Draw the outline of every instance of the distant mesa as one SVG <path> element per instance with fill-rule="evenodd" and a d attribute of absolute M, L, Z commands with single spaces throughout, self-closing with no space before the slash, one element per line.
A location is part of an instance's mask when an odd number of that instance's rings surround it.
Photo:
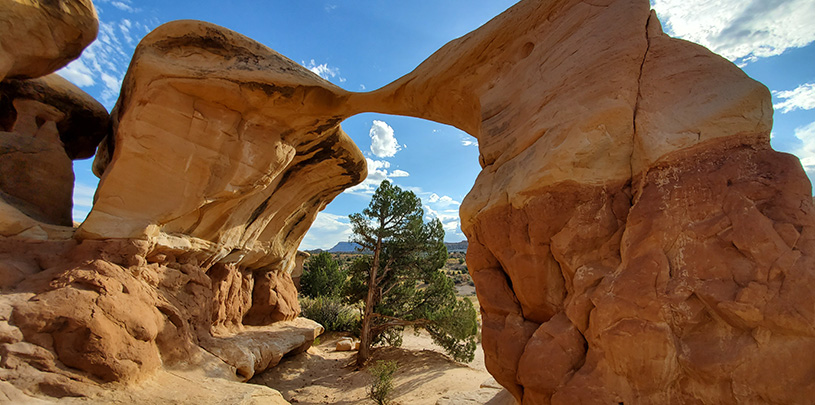
<path fill-rule="evenodd" d="M 361 246 L 353 242 L 338 242 L 335 246 L 327 250 L 319 249 L 308 250 L 305 252 L 312 254 L 318 254 L 324 251 L 331 253 L 360 253 Z M 467 240 L 459 242 L 445 242 L 445 244 L 449 253 L 458 252 L 462 252 L 466 253 L 468 244 Z M 365 254 L 371 253 L 363 251 L 362 253 Z"/>

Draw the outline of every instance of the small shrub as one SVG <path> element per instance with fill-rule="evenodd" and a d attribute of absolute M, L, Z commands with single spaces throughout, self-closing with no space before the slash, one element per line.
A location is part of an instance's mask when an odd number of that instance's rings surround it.
<path fill-rule="evenodd" d="M 368 389 L 368 396 L 380 405 L 388 404 L 390 394 L 393 388 L 393 376 L 398 367 L 397 361 L 377 361 L 375 365 L 370 366 L 368 370 L 372 377 L 370 385 Z"/>
<path fill-rule="evenodd" d="M 302 312 L 302 316 L 320 323 L 327 331 L 350 332 L 356 332 L 359 328 L 359 316 L 357 312 L 354 308 L 343 304 L 339 298 L 333 297 L 320 297 L 314 298 L 302 297 L 300 301 Z"/>

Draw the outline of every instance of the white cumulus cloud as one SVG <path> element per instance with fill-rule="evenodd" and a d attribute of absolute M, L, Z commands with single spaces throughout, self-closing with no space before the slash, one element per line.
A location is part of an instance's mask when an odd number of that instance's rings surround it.
<path fill-rule="evenodd" d="M 300 63 L 312 72 L 316 74 L 326 80 L 329 80 L 336 77 L 341 83 L 346 81 L 345 77 L 340 76 L 340 72 L 339 68 L 329 66 L 327 63 L 317 64 L 313 58 L 307 62 L 304 61 Z"/>
<path fill-rule="evenodd" d="M 371 140 L 371 144 L 370 149 L 373 154 L 378 157 L 393 157 L 401 148 L 394 135 L 394 130 L 385 121 L 374 120 L 369 133 Z"/>
<path fill-rule="evenodd" d="M 392 181 L 393 178 L 404 177 L 408 177 L 409 173 L 403 170 L 398 169 L 389 171 L 391 163 L 385 160 L 375 160 L 366 157 L 366 161 L 368 169 L 368 175 L 365 180 L 361 183 L 345 190 L 344 193 L 362 195 L 372 195 L 374 191 L 380 184 L 384 180 Z"/>
<path fill-rule="evenodd" d="M 778 99 L 784 99 L 773 105 L 774 108 L 782 113 L 787 113 L 798 109 L 805 110 L 815 109 L 815 83 L 805 83 L 792 90 L 784 91 L 773 91 L 773 95 Z"/>
<path fill-rule="evenodd" d="M 82 56 L 57 72 L 57 73 L 92 94 L 98 94 L 101 102 L 110 110 L 118 97 L 122 81 L 136 45 L 140 39 L 150 31 L 146 21 L 138 21 L 131 18 L 124 18 L 114 21 L 109 21 L 105 19 L 104 7 L 111 6 L 121 8 L 118 4 L 129 7 L 129 2 L 103 1 L 96 5 L 100 12 L 99 30 L 97 39 L 83 51 Z M 152 21 L 150 25 L 157 25 L 157 21 Z M 140 11 L 131 7 L 133 12 Z M 88 89 L 99 85 L 99 88 Z"/>
<path fill-rule="evenodd" d="M 66 66 L 57 72 L 60 75 L 80 87 L 88 87 L 95 84 L 94 75 L 92 71 L 85 65 L 83 59 L 77 59 Z"/>
<path fill-rule="evenodd" d="M 794 135 L 802 142 L 802 146 L 795 151 L 795 155 L 799 157 L 802 165 L 810 178 L 815 178 L 815 121 L 805 126 L 799 127 L 794 130 Z"/>
<path fill-rule="evenodd" d="M 425 215 L 425 220 L 439 219 L 445 231 L 445 240 L 455 242 L 463 240 L 466 238 L 460 228 L 459 208 L 460 202 L 447 195 L 440 195 L 434 192 L 428 192 L 419 187 L 408 187 L 409 190 L 413 192 L 422 199 Z"/>
<path fill-rule="evenodd" d="M 348 241 L 352 235 L 352 230 L 348 216 L 337 215 L 324 212 L 320 212 L 299 246 L 299 250 L 325 249 L 329 249 L 334 246 L 337 242 L 344 241 Z"/>
<path fill-rule="evenodd" d="M 743 64 L 764 57 L 779 55 L 788 49 L 806 46 L 815 40 L 815 8 L 811 0 L 651 0 L 651 4 L 669 34 L 704 45 L 713 51 L 736 63 Z"/>

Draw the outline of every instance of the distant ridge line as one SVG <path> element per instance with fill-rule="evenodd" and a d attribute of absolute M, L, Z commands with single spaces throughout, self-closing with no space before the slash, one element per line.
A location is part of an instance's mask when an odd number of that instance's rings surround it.
<path fill-rule="evenodd" d="M 349 242 L 339 242 L 333 247 L 327 250 L 319 249 L 307 250 L 306 252 L 313 254 L 318 254 L 324 251 L 331 253 L 359 253 L 360 245 L 353 242 Z M 445 242 L 448 252 L 467 252 L 468 243 L 466 240 L 459 242 Z"/>

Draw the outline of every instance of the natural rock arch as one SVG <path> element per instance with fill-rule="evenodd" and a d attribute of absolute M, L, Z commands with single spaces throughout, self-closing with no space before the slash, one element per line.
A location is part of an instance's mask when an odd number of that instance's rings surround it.
<path fill-rule="evenodd" d="M 801 402 L 815 395 L 811 358 L 815 349 L 815 298 L 806 289 L 813 284 L 815 241 L 811 187 L 796 158 L 770 149 L 771 112 L 770 92 L 727 61 L 694 44 L 666 37 L 646 0 L 524 1 L 478 29 L 444 46 L 410 74 L 370 93 L 349 93 L 321 79 L 295 63 L 245 37 L 207 23 L 180 20 L 158 28 L 139 44 L 113 117 L 114 127 L 95 166 L 102 178 L 93 210 L 76 235 L 86 250 L 117 265 L 94 261 L 66 271 L 55 267 L 24 284 L 41 299 L 15 305 L 11 320 L 29 341 L 42 341 L 44 334 L 64 343 L 90 330 L 128 347 L 125 358 L 94 363 L 104 344 L 77 352 L 55 349 L 61 361 L 102 379 L 133 380 L 188 352 L 164 343 L 173 339 L 206 345 L 208 336 L 295 316 L 298 310 L 283 297 L 297 245 L 317 212 L 343 189 L 364 179 L 363 157 L 338 126 L 344 118 L 366 111 L 415 116 L 455 126 L 478 138 L 482 171 L 461 207 L 462 227 L 469 240 L 468 264 L 476 284 L 483 315 L 483 342 L 488 370 L 523 403 Z M 167 142 L 187 152 L 184 167 L 201 175 L 155 185 L 162 166 L 146 167 L 143 159 L 174 159 Z M 75 294 L 124 327 L 117 329 L 84 313 L 55 314 L 42 307 L 65 302 Z M 149 320 L 132 320 L 87 291 L 88 284 L 97 294 L 146 306 Z M 235 366 L 248 376 L 266 359 L 249 360 Z M 71 327 L 53 331 L 58 317 Z M 156 196 L 174 201 L 151 205 Z M 155 273 L 135 274 L 155 264 Z"/>

